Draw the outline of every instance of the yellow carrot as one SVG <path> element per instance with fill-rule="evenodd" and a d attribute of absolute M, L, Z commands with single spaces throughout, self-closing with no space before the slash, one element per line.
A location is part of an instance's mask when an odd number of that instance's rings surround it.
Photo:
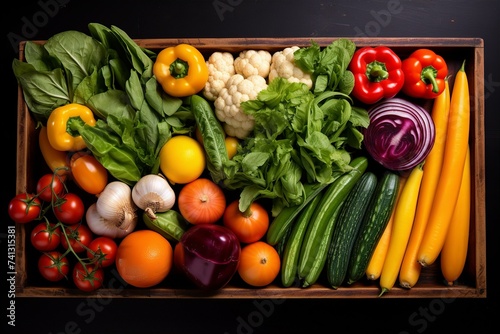
<path fill-rule="evenodd" d="M 449 119 L 442 168 L 428 222 L 421 243 L 417 256 L 417 260 L 421 265 L 426 266 L 433 264 L 441 252 L 447 232 L 456 204 L 460 188 L 461 182 L 468 146 L 470 118 L 469 87 L 463 63 L 456 76 L 451 97 Z"/>
<path fill-rule="evenodd" d="M 471 189 L 470 154 L 469 149 L 467 153 L 459 195 L 445 241 L 440 257 L 441 271 L 448 285 L 453 285 L 453 282 L 459 278 L 465 265 L 468 247 L 469 232 L 470 224 L 470 201 Z"/>
<path fill-rule="evenodd" d="M 389 246 L 380 277 L 381 296 L 386 292 L 392 289 L 398 277 L 400 268 L 408 242 L 410 235 L 414 219 L 419 191 L 423 174 L 422 164 L 418 164 L 411 172 L 404 186 L 395 209 L 392 234 Z"/>
<path fill-rule="evenodd" d="M 394 220 L 395 208 L 397 205 L 399 197 L 406 181 L 406 177 L 399 176 L 399 180 L 398 193 L 395 204 L 387 225 L 373 253 L 366 270 L 366 276 L 368 280 L 375 280 L 379 279 L 383 266 L 386 256 L 392 232 L 393 220 Z"/>
<path fill-rule="evenodd" d="M 424 168 L 423 166 L 424 173 L 418 199 L 416 212 L 411 234 L 407 249 L 404 256 L 399 275 L 399 284 L 405 288 L 412 288 L 417 282 L 420 276 L 422 266 L 417 262 L 417 255 L 425 230 L 431 209 L 437 185 L 440 177 L 444 153 L 450 104 L 450 98 L 449 83 L 447 79 L 445 82 L 445 89 L 434 101 L 433 107 L 431 115 L 435 126 L 435 141 L 432 149 L 426 158 Z"/>

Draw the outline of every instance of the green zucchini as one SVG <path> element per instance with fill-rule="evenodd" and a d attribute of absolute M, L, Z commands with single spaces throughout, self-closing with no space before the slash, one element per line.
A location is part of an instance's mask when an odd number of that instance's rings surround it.
<path fill-rule="evenodd" d="M 322 238 L 318 247 L 318 251 L 315 259 L 310 269 L 306 275 L 303 280 L 302 287 L 307 287 L 315 283 L 319 277 L 325 265 L 328 252 L 329 245 L 331 241 L 338 217 L 343 207 L 345 200 L 340 204 L 332 215 L 330 219 L 326 228 L 324 237 Z"/>
<path fill-rule="evenodd" d="M 321 200 L 314 212 L 311 218 L 311 222 L 308 227 L 301 247 L 298 266 L 298 275 L 300 279 L 305 278 L 313 266 L 313 263 L 318 260 L 318 254 L 322 240 L 326 235 L 326 231 L 334 213 L 347 196 L 366 169 L 368 165 L 368 159 L 363 156 L 352 159 L 350 166 L 353 167 L 350 171 L 343 174 L 327 187 L 324 192 Z"/>
<path fill-rule="evenodd" d="M 351 284 L 357 281 L 365 275 L 366 269 L 377 244 L 387 225 L 394 207 L 398 191 L 399 183 L 399 175 L 394 172 L 387 170 L 382 176 L 373 195 L 361 224 L 359 232 L 354 244 L 349 262 L 347 277 L 347 283 Z"/>
<path fill-rule="evenodd" d="M 316 196 L 326 188 L 327 184 L 304 184 L 305 198 L 301 204 L 283 208 L 279 214 L 274 218 L 269 227 L 267 233 L 266 238 L 268 244 L 275 246 L 283 238 L 288 228 L 292 225 L 294 221 L 297 216 L 306 205 Z"/>
<path fill-rule="evenodd" d="M 347 197 L 341 211 L 329 246 L 326 271 L 329 284 L 336 290 L 343 282 L 347 272 L 351 251 L 369 202 L 377 186 L 377 178 L 375 174 L 371 172 L 365 172 L 361 177 Z"/>
<path fill-rule="evenodd" d="M 283 287 L 290 287 L 295 281 L 297 277 L 297 266 L 300 249 L 305 233 L 311 217 L 316 207 L 321 199 L 321 194 L 318 194 L 308 203 L 300 213 L 293 225 L 291 229 L 291 233 L 287 240 L 282 257 L 281 270 L 281 276 Z"/>

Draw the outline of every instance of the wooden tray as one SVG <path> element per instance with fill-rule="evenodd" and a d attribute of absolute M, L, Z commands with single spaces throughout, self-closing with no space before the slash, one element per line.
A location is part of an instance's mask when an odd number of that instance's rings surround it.
<path fill-rule="evenodd" d="M 439 261 L 430 267 L 423 269 L 417 285 L 410 290 L 395 286 L 390 292 L 385 294 L 383 298 L 486 298 L 485 180 L 484 133 L 484 47 L 483 40 L 479 38 L 351 38 L 358 47 L 383 45 L 391 47 L 403 58 L 416 49 L 422 47 L 429 48 L 444 57 L 448 64 L 451 76 L 450 87 L 452 87 L 454 75 L 464 60 L 466 60 L 466 70 L 470 87 L 471 102 L 470 144 L 472 169 L 471 224 L 468 257 L 465 270 L 455 286 L 449 287 L 445 285 L 440 273 Z M 316 284 L 308 288 L 292 287 L 282 288 L 278 278 L 274 284 L 264 288 L 250 288 L 235 276 L 228 286 L 218 291 L 206 292 L 192 287 L 174 274 L 169 275 L 166 280 L 154 288 L 148 289 L 141 289 L 128 286 L 120 279 L 116 269 L 107 269 L 104 287 L 91 294 L 81 292 L 69 283 L 49 284 L 41 279 L 36 267 L 37 251 L 30 245 L 29 236 L 32 224 L 16 225 L 16 297 L 103 297 L 126 298 L 247 298 L 377 298 L 379 291 L 378 281 L 372 282 L 362 280 L 348 287 L 341 287 L 336 290 L 330 288 L 321 277 Z M 16 188 L 17 192 L 34 191 L 36 180 L 47 170 L 38 148 L 37 131 L 19 88 L 18 100 L 17 175 Z M 310 45 L 311 38 L 203 38 L 199 39 L 144 39 L 136 40 L 139 45 L 158 52 L 165 47 L 185 43 L 193 44 L 208 57 L 212 51 L 228 51 L 236 55 L 240 51 L 247 49 L 265 49 L 272 53 L 293 45 L 302 46 Z M 322 46 L 328 45 L 336 38 L 328 37 L 313 38 L 315 42 Z M 24 43 L 20 44 L 20 59 L 23 59 Z"/>

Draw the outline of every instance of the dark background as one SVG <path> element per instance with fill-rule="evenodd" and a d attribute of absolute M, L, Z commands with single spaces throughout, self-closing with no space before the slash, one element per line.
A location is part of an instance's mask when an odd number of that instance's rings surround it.
<path fill-rule="evenodd" d="M 387 0 L 373 1 L 223 0 L 101 1 L 56 0 L 18 1 L 9 2 L 9 8 L 2 8 L 3 48 L 1 55 L 2 84 L 1 130 L 3 153 L 4 189 L 0 192 L 4 227 L 10 223 L 6 214 L 7 203 L 15 193 L 15 174 L 17 85 L 11 69 L 12 58 L 17 57 L 17 44 L 9 38 L 15 35 L 30 40 L 44 40 L 59 32 L 71 29 L 87 32 L 87 24 L 93 22 L 119 26 L 133 38 L 227 37 L 353 37 L 363 33 L 371 37 L 477 37 L 485 39 L 485 112 L 487 204 L 487 298 L 458 300 L 414 299 L 287 300 L 271 307 L 263 300 L 156 300 L 116 299 L 103 301 L 93 314 L 79 314 L 78 309 L 90 301 L 83 299 L 16 299 L 16 327 L 7 326 L 6 302 L 2 302 L 2 333 L 186 333 L 302 333 L 324 328 L 328 331 L 369 331 L 373 333 L 489 333 L 491 328 L 499 328 L 498 257 L 498 196 L 494 196 L 500 184 L 498 176 L 500 145 L 499 117 L 500 111 L 499 26 L 500 2 L 496 0 L 473 1 Z M 391 15 L 387 8 L 399 3 L 402 12 Z M 5 227 L 0 232 L 0 242 L 5 250 L 7 232 Z M 4 301 L 7 289 L 0 291 Z M 37 24 L 30 29 L 26 29 L 28 23 Z"/>

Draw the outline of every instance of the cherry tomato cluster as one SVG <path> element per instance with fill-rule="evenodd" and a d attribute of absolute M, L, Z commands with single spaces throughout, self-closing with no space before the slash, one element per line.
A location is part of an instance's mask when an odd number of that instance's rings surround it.
<path fill-rule="evenodd" d="M 56 172 L 45 174 L 39 178 L 36 187 L 36 193 L 19 193 L 9 203 L 8 212 L 10 217 L 15 223 L 22 224 L 32 223 L 36 224 L 32 230 L 30 236 L 31 245 L 41 253 L 38 262 L 38 270 L 43 278 L 51 282 L 56 282 L 69 278 L 71 266 L 70 253 L 74 256 L 76 261 L 71 271 L 71 277 L 73 282 L 78 289 L 88 292 L 96 290 L 102 286 L 104 278 L 104 268 L 114 265 L 117 248 L 117 244 L 112 238 L 94 235 L 84 221 L 85 206 L 81 197 L 77 193 L 69 192 L 65 184 L 65 177 Z"/>

